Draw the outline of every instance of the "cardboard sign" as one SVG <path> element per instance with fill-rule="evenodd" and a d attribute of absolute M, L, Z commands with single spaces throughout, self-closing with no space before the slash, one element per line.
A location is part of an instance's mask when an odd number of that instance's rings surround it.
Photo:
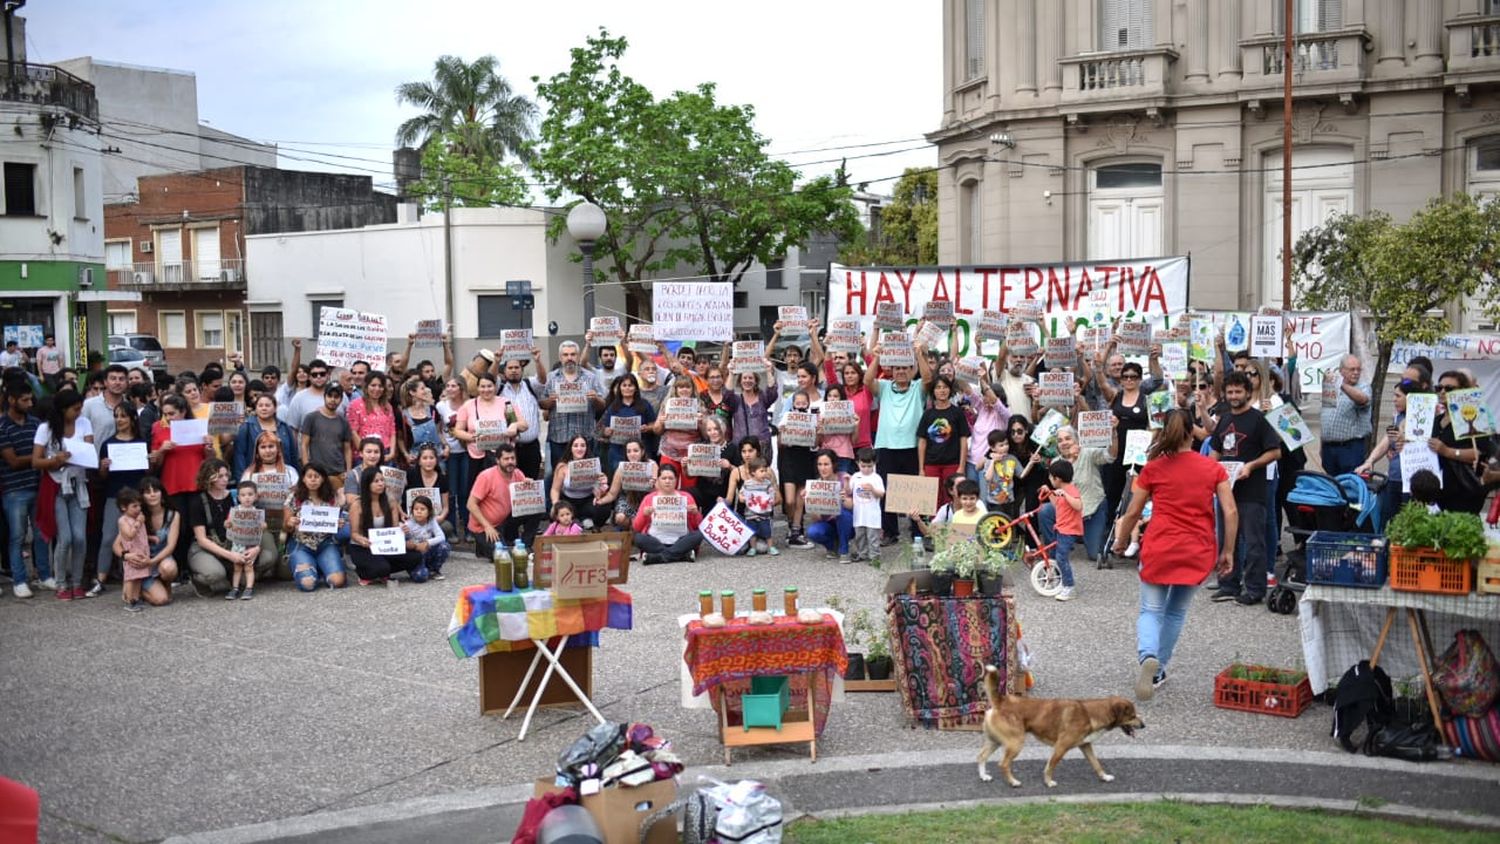
<path fill-rule="evenodd" d="M 251 479 L 257 489 L 257 507 L 268 510 L 280 510 L 284 509 L 286 498 L 290 490 L 287 476 L 283 472 L 269 471 L 251 474 Z"/>
<path fill-rule="evenodd" d="M 1295 407 L 1289 404 L 1284 404 L 1265 414 L 1265 418 L 1275 429 L 1288 449 L 1296 450 L 1314 441 L 1311 430 Z"/>
<path fill-rule="evenodd" d="M 210 414 L 207 421 L 207 432 L 211 436 L 235 435 L 245 420 L 245 405 L 240 402 L 213 402 L 210 406 Z"/>
<path fill-rule="evenodd" d="M 117 442 L 109 444 L 106 455 L 111 462 L 110 471 L 145 471 L 149 469 L 148 445 L 143 442 Z M 283 489 L 283 498 L 285 493 Z"/>
<path fill-rule="evenodd" d="M 406 487 L 407 479 L 406 472 L 398 467 L 388 466 L 381 466 L 381 475 L 385 483 L 387 497 L 393 501 L 399 501 Z"/>
<path fill-rule="evenodd" d="M 732 355 L 729 366 L 731 375 L 737 376 L 745 373 L 760 374 L 766 371 L 764 344 L 760 341 L 735 341 L 732 346 Z"/>
<path fill-rule="evenodd" d="M 925 303 L 923 314 L 923 319 L 927 322 L 938 326 L 945 331 L 952 329 L 955 324 L 954 302 L 945 300 L 930 300 Z"/>
<path fill-rule="evenodd" d="M 585 383 L 581 380 L 571 382 L 561 378 L 555 378 L 552 383 L 555 399 L 554 412 L 559 413 L 588 413 L 590 406 Z"/>
<path fill-rule="evenodd" d="M 1455 437 L 1462 439 L 1496 433 L 1495 421 L 1484 403 L 1482 388 L 1468 388 L 1447 391 L 1447 405 Z"/>
<path fill-rule="evenodd" d="M 641 323 L 630 325 L 627 337 L 627 350 L 642 355 L 653 355 L 658 353 L 659 349 L 655 341 L 655 334 L 653 326 Z"/>
<path fill-rule="evenodd" d="M 984 368 L 989 359 L 978 356 L 969 356 L 957 359 L 954 363 L 954 372 L 958 381 L 965 384 L 976 385 L 984 378 Z"/>
<path fill-rule="evenodd" d="M 442 319 L 430 319 L 426 320 L 418 320 L 415 325 L 414 346 L 441 346 L 443 342 L 444 327 Z"/>
<path fill-rule="evenodd" d="M 359 361 L 384 361 L 387 350 L 387 326 L 385 315 L 360 312 L 352 310 L 324 307 L 319 310 L 319 331 L 317 341 L 317 357 L 333 367 L 349 367 Z"/>
<path fill-rule="evenodd" d="M 662 415 L 665 430 L 688 431 L 698 431 L 702 407 L 698 399 L 674 397 L 665 400 Z"/>
<path fill-rule="evenodd" d="M 405 511 L 409 513 L 417 497 L 426 497 L 431 504 L 434 515 L 442 509 L 442 490 L 436 487 L 413 487 L 404 490 Z"/>
<path fill-rule="evenodd" d="M 914 512 L 926 516 L 935 515 L 937 507 L 939 478 L 933 477 L 891 474 L 887 476 L 887 493 L 885 499 L 885 512 L 905 515 Z"/>
<path fill-rule="evenodd" d="M 1034 427 L 1031 438 L 1036 445 L 1044 447 L 1055 442 L 1057 431 L 1068 422 L 1066 417 L 1055 409 L 1049 409 L 1043 417 Z"/>
<path fill-rule="evenodd" d="M 1126 435 L 1125 445 L 1124 464 L 1129 465 L 1144 466 L 1147 461 L 1147 453 L 1153 437 L 1151 430 L 1129 430 Z"/>
<path fill-rule="evenodd" d="M 599 458 L 587 458 L 579 460 L 574 460 L 567 463 L 568 479 L 571 486 L 582 489 L 585 485 L 596 484 L 601 474 L 601 464 Z"/>
<path fill-rule="evenodd" d="M 543 489 L 543 482 L 539 480 L 527 480 L 516 482 L 510 482 L 509 487 L 511 499 L 511 517 L 519 517 L 542 515 L 547 511 Z"/>
<path fill-rule="evenodd" d="M 1092 356 L 1097 356 L 1107 348 L 1110 338 L 1111 330 L 1107 326 L 1084 328 L 1078 333 L 1078 346 L 1080 353 Z"/>
<path fill-rule="evenodd" d="M 825 334 L 822 341 L 823 348 L 829 353 L 843 353 L 853 356 L 862 354 L 864 350 L 864 340 L 857 327 L 853 330 L 839 329 L 832 329 Z"/>
<path fill-rule="evenodd" d="M 482 451 L 493 451 L 507 441 L 506 430 L 508 426 L 504 419 L 477 419 L 473 420 L 475 438 L 473 442 L 476 448 Z"/>
<path fill-rule="evenodd" d="M 1343 382 L 1343 376 L 1340 370 L 1336 369 L 1323 370 L 1320 394 L 1320 406 L 1325 407 L 1335 407 Z"/>
<path fill-rule="evenodd" d="M 697 443 L 688 445 L 688 454 L 685 466 L 689 476 L 717 478 L 721 475 L 722 469 L 720 465 L 721 455 L 721 450 L 720 446 L 704 443 Z"/>
<path fill-rule="evenodd" d="M 1186 341 L 1169 341 L 1161 343 L 1160 366 L 1163 375 L 1174 381 L 1184 380 L 1188 375 L 1189 345 Z"/>
<path fill-rule="evenodd" d="M 843 318 L 833 318 L 828 321 L 828 332 L 842 331 L 851 332 L 857 334 L 861 333 L 860 321 L 852 318 L 845 317 Z"/>
<path fill-rule="evenodd" d="M 1150 430 L 1157 430 L 1163 428 L 1166 415 L 1175 407 L 1175 388 L 1170 385 L 1150 394 L 1147 398 L 1148 424 Z"/>
<path fill-rule="evenodd" d="M 1037 329 L 1031 324 L 1023 321 L 1013 319 L 1009 324 L 1004 342 L 1012 355 L 1029 357 L 1038 354 L 1040 350 L 1036 333 Z"/>
<path fill-rule="evenodd" d="M 652 311 L 655 321 L 653 338 L 659 340 L 702 340 L 726 342 L 732 340 L 734 329 L 734 285 L 728 282 L 670 282 L 658 281 L 652 285 Z"/>
<path fill-rule="evenodd" d="M 818 419 L 818 426 L 821 433 L 837 435 L 849 435 L 855 433 L 858 423 L 858 418 L 853 402 L 846 400 L 824 401 Z"/>
<path fill-rule="evenodd" d="M 900 303 L 894 302 L 881 302 L 876 304 L 875 317 L 875 329 L 882 332 L 903 330 L 905 321 L 905 315 Z"/>
<path fill-rule="evenodd" d="M 531 361 L 531 351 L 534 345 L 532 329 L 503 329 L 501 333 L 501 342 L 499 353 L 501 364 L 514 360 L 524 362 Z"/>
<path fill-rule="evenodd" d="M 668 534 L 682 534 L 688 531 L 687 510 L 688 505 L 686 497 L 681 495 L 657 495 L 652 500 L 652 511 L 651 518 L 652 526 Z"/>
<path fill-rule="evenodd" d="M 986 340 L 1003 341 L 1006 337 L 1007 328 L 1009 323 L 1009 316 L 1000 310 L 994 309 L 983 309 L 975 333 L 979 340 Z"/>
<path fill-rule="evenodd" d="M 1049 371 L 1038 373 L 1038 401 L 1041 406 L 1067 408 L 1073 407 L 1076 402 L 1074 374 L 1066 369 L 1061 371 Z"/>
<path fill-rule="evenodd" d="M 306 503 L 300 506 L 298 513 L 299 524 L 297 528 L 298 532 L 313 534 L 334 534 L 338 530 L 340 518 L 340 508 L 336 506 L 325 506 Z"/>
<path fill-rule="evenodd" d="M 624 341 L 625 333 L 618 317 L 609 316 L 591 318 L 589 329 L 592 335 L 592 346 L 597 348 L 612 347 Z"/>
<path fill-rule="evenodd" d="M 842 511 L 842 484 L 837 480 L 814 480 L 806 481 L 804 493 L 804 504 L 806 512 L 813 515 L 828 516 L 838 516 Z"/>
<path fill-rule="evenodd" d="M 610 430 L 610 443 L 622 445 L 641 438 L 642 420 L 641 416 L 610 416 L 608 422 L 608 426 Z"/>
<path fill-rule="evenodd" d="M 1116 350 L 1121 354 L 1127 356 L 1140 356 L 1149 354 L 1152 341 L 1152 327 L 1149 323 L 1134 321 L 1121 321 L 1115 331 Z"/>
<path fill-rule="evenodd" d="M 652 462 L 642 461 L 623 461 L 617 465 L 622 490 L 632 492 L 643 492 L 650 491 L 655 485 L 655 466 Z"/>
<path fill-rule="evenodd" d="M 1272 358 L 1281 356 L 1285 346 L 1284 333 L 1285 324 L 1280 315 L 1271 316 L 1255 315 L 1250 318 L 1251 332 L 1250 353 L 1253 358 Z"/>
<path fill-rule="evenodd" d="M 1023 300 L 1015 305 L 1010 312 L 1012 320 L 1021 320 L 1033 322 L 1040 321 L 1045 309 L 1045 301 L 1038 299 L 1028 299 Z"/>
<path fill-rule="evenodd" d="M 1226 350 L 1231 353 L 1248 350 L 1250 329 L 1249 324 L 1249 315 L 1241 313 L 1230 313 L 1223 318 L 1223 335 Z"/>
<path fill-rule="evenodd" d="M 206 419 L 178 419 L 170 422 L 170 440 L 176 445 L 203 445 L 205 439 L 208 435 L 208 424 Z"/>
<path fill-rule="evenodd" d="M 1406 401 L 1407 406 L 1403 432 L 1406 440 L 1410 442 L 1425 441 L 1433 436 L 1438 400 L 1438 395 L 1430 393 L 1412 393 L 1407 396 Z"/>
<path fill-rule="evenodd" d="M 914 345 L 918 345 L 930 349 L 935 349 L 941 346 L 946 331 L 939 325 L 929 322 L 923 322 L 919 328 L 913 340 Z"/>
<path fill-rule="evenodd" d="M 1429 471 L 1436 475 L 1441 487 L 1442 481 L 1442 472 L 1438 456 L 1428 445 L 1426 440 L 1407 442 L 1401 451 L 1402 488 L 1404 493 L 1411 494 L 1411 478 L 1419 471 Z"/>
<path fill-rule="evenodd" d="M 258 507 L 244 507 L 239 506 L 231 508 L 226 529 L 226 536 L 230 542 L 247 548 L 260 545 L 266 525 L 266 512 Z"/>
<path fill-rule="evenodd" d="M 916 365 L 915 350 L 909 335 L 902 331 L 890 331 L 882 333 L 880 343 L 880 364 L 885 367 L 912 367 Z"/>
<path fill-rule="evenodd" d="M 1071 336 L 1047 338 L 1044 353 L 1044 362 L 1046 367 L 1053 370 L 1064 369 L 1071 369 L 1077 365 L 1077 350 L 1075 342 Z"/>
<path fill-rule="evenodd" d="M 817 416 L 809 412 L 795 411 L 788 411 L 783 416 L 779 428 L 779 440 L 782 447 L 799 446 L 811 448 L 816 445 L 817 431 Z"/>
<path fill-rule="evenodd" d="M 803 337 L 808 336 L 808 325 L 809 319 L 807 308 L 802 306 L 779 306 L 778 311 L 778 320 L 783 323 L 781 335 L 787 337 Z"/>
<path fill-rule="evenodd" d="M 1108 448 L 1114 439 L 1113 424 L 1113 412 L 1109 410 L 1079 412 L 1076 428 L 1080 446 L 1086 448 Z"/>
<path fill-rule="evenodd" d="M 371 554 L 378 556 L 398 556 L 404 554 L 406 550 L 406 539 L 403 529 L 399 527 L 391 528 L 372 528 L 368 533 Z"/>
<path fill-rule="evenodd" d="M 554 550 L 554 564 L 551 590 L 557 599 L 568 600 L 583 600 L 603 598 L 607 595 L 609 579 L 609 547 L 602 541 L 558 545 Z"/>
<path fill-rule="evenodd" d="M 1191 359 L 1208 363 L 1213 363 L 1215 330 L 1212 321 L 1208 319 L 1193 319 L 1190 323 L 1190 342 L 1189 355 Z"/>
<path fill-rule="evenodd" d="M 1245 464 L 1240 461 L 1220 461 L 1220 464 L 1226 472 L 1231 489 L 1233 488 Z"/>
<path fill-rule="evenodd" d="M 738 553 L 753 537 L 752 530 L 721 500 L 709 512 L 700 522 L 700 531 L 707 543 L 723 554 L 732 556 Z"/>

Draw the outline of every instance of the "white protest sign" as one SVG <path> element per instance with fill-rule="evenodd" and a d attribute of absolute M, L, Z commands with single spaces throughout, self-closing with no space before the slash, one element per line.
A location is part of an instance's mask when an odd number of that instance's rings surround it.
<path fill-rule="evenodd" d="M 555 412 L 559 414 L 580 413 L 585 413 L 589 411 L 589 402 L 586 385 L 581 379 L 577 381 L 569 381 L 560 377 L 555 377 L 550 383 L 553 389 L 555 401 Z"/>
<path fill-rule="evenodd" d="M 1038 328 L 1029 322 L 1013 318 L 1008 324 L 1006 336 L 1004 342 L 1012 355 L 1023 356 L 1032 356 L 1038 354 L 1040 350 L 1038 339 Z"/>
<path fill-rule="evenodd" d="M 654 486 L 655 481 L 654 464 L 646 461 L 624 461 L 618 464 L 618 470 L 622 489 L 631 492 L 643 492 L 650 491 Z"/>
<path fill-rule="evenodd" d="M 406 488 L 407 478 L 406 472 L 398 467 L 388 466 L 381 466 L 381 476 L 385 483 L 387 497 L 393 502 L 401 500 L 402 494 Z"/>
<path fill-rule="evenodd" d="M 882 332 L 900 330 L 904 327 L 905 316 L 901 303 L 891 302 L 882 302 L 875 305 L 874 320 L 874 329 Z"/>
<path fill-rule="evenodd" d="M 836 435 L 853 434 L 857 427 L 858 419 L 853 401 L 843 400 L 824 401 L 818 418 L 819 430 L 823 433 Z"/>
<path fill-rule="evenodd" d="M 1220 464 L 1225 471 L 1232 490 L 1245 464 L 1240 461 L 1221 461 Z"/>
<path fill-rule="evenodd" d="M 517 361 L 526 362 L 531 361 L 531 350 L 534 344 L 532 329 L 503 329 L 501 333 L 501 342 L 499 352 L 501 362 Z"/>
<path fill-rule="evenodd" d="M 64 438 L 62 444 L 62 450 L 69 453 L 67 464 L 89 469 L 97 469 L 99 465 L 99 455 L 94 444 L 80 438 Z"/>
<path fill-rule="evenodd" d="M 434 487 L 412 487 L 404 490 L 405 504 L 405 510 L 409 513 L 417 498 L 422 497 L 427 498 L 433 509 L 434 515 L 442 507 L 442 492 L 440 488 Z"/>
<path fill-rule="evenodd" d="M 209 435 L 214 436 L 231 435 L 236 433 L 243 423 L 245 418 L 245 408 L 244 403 L 233 401 L 229 402 L 211 402 L 207 429 Z"/>
<path fill-rule="evenodd" d="M 826 352 L 833 353 L 842 353 L 850 355 L 860 355 L 864 350 L 864 342 L 856 321 L 849 320 L 855 327 L 851 329 L 839 327 L 832 328 L 824 335 L 822 344 Z"/>
<path fill-rule="evenodd" d="M 1112 422 L 1113 414 L 1111 410 L 1100 410 L 1098 411 L 1084 411 L 1078 414 L 1077 429 L 1080 447 L 1088 448 L 1108 448 L 1114 439 Z"/>
<path fill-rule="evenodd" d="M 1009 322 L 1008 315 L 996 309 L 984 309 L 981 313 L 980 319 L 975 330 L 976 336 L 981 340 L 988 340 L 1003 341 L 1006 337 L 1006 333 Z"/>
<path fill-rule="evenodd" d="M 900 366 L 905 367 L 915 366 L 915 351 L 910 336 L 900 330 L 882 333 L 880 343 L 880 364 L 887 368 Z"/>
<path fill-rule="evenodd" d="M 1407 441 L 1425 441 L 1433 435 L 1438 401 L 1438 396 L 1431 393 L 1411 393 L 1406 398 L 1407 408 L 1404 425 L 1404 436 Z"/>
<path fill-rule="evenodd" d="M 978 384 L 983 377 L 984 367 L 989 359 L 979 356 L 969 356 L 957 359 L 954 363 L 955 376 L 961 383 L 972 384 Z"/>
<path fill-rule="evenodd" d="M 709 511 L 700 524 L 700 530 L 705 541 L 721 553 L 730 556 L 737 554 L 753 537 L 752 530 L 721 500 Z"/>
<path fill-rule="evenodd" d="M 546 508 L 542 480 L 527 480 L 516 482 L 509 482 L 509 488 L 511 499 L 511 516 L 516 517 L 522 517 L 540 515 L 546 512 Z"/>
<path fill-rule="evenodd" d="M 259 545 L 261 542 L 266 523 L 266 512 L 258 507 L 237 507 L 231 508 L 225 536 L 231 543 L 248 548 Z"/>
<path fill-rule="evenodd" d="M 298 512 L 299 524 L 297 530 L 304 533 L 319 534 L 334 534 L 338 531 L 340 516 L 340 508 L 336 506 L 328 506 L 314 505 L 309 503 L 301 506 Z"/>
<path fill-rule="evenodd" d="M 358 361 L 383 362 L 387 351 L 387 326 L 385 315 L 323 307 L 319 313 L 319 331 L 317 341 L 317 357 L 333 367 L 348 367 Z"/>
<path fill-rule="evenodd" d="M 285 506 L 286 497 L 290 489 L 291 485 L 286 474 L 280 471 L 266 471 L 251 474 L 251 481 L 256 485 L 257 493 L 257 507 L 268 510 L 282 510 Z"/>
<path fill-rule="evenodd" d="M 1440 487 L 1442 482 L 1442 472 L 1438 456 L 1424 440 L 1419 442 L 1407 442 L 1401 452 L 1402 489 L 1404 493 L 1411 494 L 1411 478 L 1419 471 L 1430 471 L 1438 477 Z"/>
<path fill-rule="evenodd" d="M 662 415 L 665 430 L 688 431 L 698 431 L 702 406 L 696 398 L 673 397 L 665 400 Z"/>
<path fill-rule="evenodd" d="M 1156 391 L 1148 395 L 1147 406 L 1148 406 L 1149 428 L 1155 430 L 1164 427 L 1166 415 L 1176 406 L 1176 389 L 1169 381 L 1165 388 Z"/>
<path fill-rule="evenodd" d="M 658 495 L 651 499 L 652 511 L 651 518 L 652 526 L 669 535 L 685 533 L 688 529 L 687 500 L 683 495 Z"/>
<path fill-rule="evenodd" d="M 1161 344 L 1161 352 L 1159 361 L 1162 374 L 1166 377 L 1175 381 L 1185 380 L 1188 372 L 1189 350 L 1189 343 L 1182 341 L 1169 341 Z"/>
<path fill-rule="evenodd" d="M 592 317 L 589 329 L 592 335 L 592 346 L 597 347 L 612 347 L 624 340 L 625 334 L 618 317 L 610 316 Z"/>
<path fill-rule="evenodd" d="M 444 327 L 442 319 L 417 320 L 415 327 L 414 346 L 441 346 L 443 342 Z"/>
<path fill-rule="evenodd" d="M 654 340 L 702 340 L 726 342 L 732 340 L 734 328 L 733 284 L 727 282 L 656 282 L 652 288 L 652 309 L 654 320 Z"/>
<path fill-rule="evenodd" d="M 788 337 L 805 337 L 808 333 L 807 326 L 809 319 L 806 307 L 800 306 L 779 306 L 778 311 L 778 321 L 782 322 L 781 335 Z"/>
<path fill-rule="evenodd" d="M 1252 357 L 1261 358 L 1279 357 L 1283 354 L 1285 345 L 1284 332 L 1285 325 L 1281 316 L 1254 315 L 1250 319 L 1251 328 L 1250 353 Z"/>
<path fill-rule="evenodd" d="M 637 323 L 630 326 L 627 337 L 627 350 L 640 355 L 654 355 L 659 351 L 653 326 L 642 323 Z"/>
<path fill-rule="evenodd" d="M 783 416 L 779 428 L 779 440 L 782 447 L 795 446 L 801 446 L 810 448 L 816 446 L 817 422 L 817 416 L 809 412 L 797 411 L 788 411 Z"/>
<path fill-rule="evenodd" d="M 1074 339 L 1070 336 L 1047 338 L 1044 350 L 1044 361 L 1047 368 L 1052 370 L 1063 369 L 1070 369 L 1077 364 L 1077 349 Z"/>
<path fill-rule="evenodd" d="M 1044 447 L 1053 442 L 1059 429 L 1067 423 L 1067 418 L 1055 409 L 1049 409 L 1043 417 L 1036 425 L 1033 430 L 1031 439 L 1036 444 Z"/>
<path fill-rule="evenodd" d="M 746 373 L 758 374 L 763 373 L 766 369 L 764 344 L 758 340 L 750 341 L 735 341 L 732 345 L 732 354 L 729 366 L 731 374 L 736 376 Z"/>
<path fill-rule="evenodd" d="M 1325 407 L 1335 407 L 1340 390 L 1343 383 L 1343 375 L 1336 367 L 1322 371 L 1320 395 L 1320 406 Z"/>
<path fill-rule="evenodd" d="M 588 458 L 579 460 L 574 460 L 567 463 L 568 479 L 569 484 L 576 488 L 581 488 L 587 485 L 596 483 L 601 474 L 601 464 L 599 458 Z"/>
<path fill-rule="evenodd" d="M 1123 461 L 1125 465 L 1131 465 L 1144 466 L 1147 460 L 1147 454 L 1153 436 L 1151 431 L 1137 429 L 1126 432 L 1125 451 Z"/>
<path fill-rule="evenodd" d="M 1288 449 L 1295 450 L 1301 448 L 1315 440 L 1309 427 L 1292 404 L 1284 404 L 1265 413 L 1265 418 L 1277 432 Z"/>
<path fill-rule="evenodd" d="M 689 444 L 687 459 L 685 463 L 688 475 L 694 477 L 720 477 L 722 470 L 720 465 L 721 455 L 720 446 L 704 443 Z"/>
<path fill-rule="evenodd" d="M 177 445 L 204 445 L 204 439 L 208 436 L 208 424 L 206 419 L 178 419 L 170 422 L 170 440 Z"/>
<path fill-rule="evenodd" d="M 1215 342 L 1214 343 L 1215 331 L 1214 324 L 1210 319 L 1193 319 L 1190 324 L 1190 344 L 1189 357 L 1194 360 L 1211 363 L 1213 359 Z"/>
<path fill-rule="evenodd" d="M 814 480 L 807 481 L 804 493 L 804 505 L 807 513 L 820 516 L 838 516 L 841 511 L 842 484 L 837 480 Z"/>
<path fill-rule="evenodd" d="M 1010 311 L 1012 319 L 1033 322 L 1041 321 L 1043 313 L 1047 310 L 1047 302 L 1041 299 L 1031 298 L 1026 298 L 1016 304 Z"/>
<path fill-rule="evenodd" d="M 625 416 L 611 415 L 608 421 L 610 432 L 609 443 L 623 445 L 635 440 L 640 440 L 642 429 L 642 419 L 639 415 Z"/>
<path fill-rule="evenodd" d="M 923 321 L 913 339 L 914 345 L 919 344 L 930 349 L 935 349 L 939 347 L 945 334 L 945 330 L 941 326 L 931 322 Z"/>
<path fill-rule="evenodd" d="M 1152 340 L 1152 326 L 1148 323 L 1133 321 L 1121 321 L 1115 331 L 1116 351 L 1128 357 L 1145 355 L 1149 354 Z"/>
<path fill-rule="evenodd" d="M 923 313 L 923 320 L 936 325 L 945 331 L 955 326 L 955 311 L 953 302 L 945 300 L 931 300 L 925 303 Z"/>
<path fill-rule="evenodd" d="M 398 556 L 405 553 L 406 547 L 405 535 L 402 528 L 397 527 L 393 528 L 372 528 L 368 533 L 371 554 L 378 556 Z"/>
<path fill-rule="evenodd" d="M 473 420 L 474 446 L 479 450 L 485 452 L 492 451 L 496 449 L 507 440 L 506 433 L 507 426 L 504 419 L 494 418 L 496 419 L 477 419 Z"/>
<path fill-rule="evenodd" d="M 116 442 L 109 444 L 107 456 L 111 463 L 110 471 L 144 471 L 149 469 L 148 448 L 147 444 L 143 442 Z"/>
<path fill-rule="evenodd" d="M 1038 402 L 1044 407 L 1072 407 L 1076 402 L 1074 374 L 1068 370 L 1050 371 L 1038 373 Z"/>

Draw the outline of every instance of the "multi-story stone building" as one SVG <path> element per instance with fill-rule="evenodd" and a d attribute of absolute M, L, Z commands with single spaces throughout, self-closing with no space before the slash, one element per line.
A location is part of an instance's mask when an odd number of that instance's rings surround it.
<path fill-rule="evenodd" d="M 938 146 L 940 163 L 940 261 L 947 263 L 1077 260 L 1191 254 L 1194 306 L 1241 309 L 1280 301 L 1283 21 L 1280 0 L 944 0 L 944 118 L 929 138 Z M 1495 0 L 1296 0 L 1293 17 L 1293 235 L 1339 212 L 1387 211 L 1401 220 L 1435 196 L 1462 191 L 1483 195 L 1500 191 L 1500 3 Z"/>

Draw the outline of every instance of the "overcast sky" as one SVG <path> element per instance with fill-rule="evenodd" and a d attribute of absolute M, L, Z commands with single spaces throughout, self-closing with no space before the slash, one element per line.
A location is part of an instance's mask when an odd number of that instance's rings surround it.
<path fill-rule="evenodd" d="M 447 53 L 470 60 L 489 52 L 499 57 L 501 72 L 527 97 L 535 94 L 531 76 L 548 77 L 567 68 L 570 50 L 602 26 L 630 41 L 623 69 L 660 97 L 708 81 L 717 82 L 720 102 L 752 105 L 771 152 L 815 174 L 832 171 L 845 154 L 853 182 L 898 176 L 905 167 L 933 165 L 937 156 L 920 138 L 937 127 L 941 114 L 941 12 L 938 4 L 894 0 L 768 0 L 739 6 L 696 0 L 577 0 L 565 3 L 357 0 L 30 0 L 26 8 L 29 60 L 43 62 L 88 55 L 103 60 L 192 71 L 197 76 L 200 119 L 226 131 L 282 145 L 282 167 L 326 170 L 338 163 L 387 183 L 394 129 L 415 110 L 395 104 L 393 90 L 400 82 L 429 79 L 435 57 Z M 871 191 L 889 192 L 894 180 L 870 184 Z M 328 164 L 289 159 L 320 158 Z"/>

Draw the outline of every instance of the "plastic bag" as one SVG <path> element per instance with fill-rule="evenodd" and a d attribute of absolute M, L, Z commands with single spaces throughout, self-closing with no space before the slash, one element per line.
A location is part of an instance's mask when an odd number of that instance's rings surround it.
<path fill-rule="evenodd" d="M 714 832 L 718 840 L 724 844 L 780 844 L 782 837 L 782 816 L 781 803 L 767 793 L 763 784 L 752 780 L 743 780 L 732 785 L 719 782 L 705 790 L 718 809 Z"/>
<path fill-rule="evenodd" d="M 1432 680 L 1450 711 L 1457 716 L 1474 718 L 1481 716 L 1489 710 L 1500 694 L 1500 679 L 1495 658 L 1477 630 L 1461 630 L 1456 633 L 1454 642 L 1435 663 Z"/>
<path fill-rule="evenodd" d="M 556 767 L 557 774 L 575 784 L 584 779 L 598 777 L 601 771 L 616 760 L 624 746 L 626 725 L 619 723 L 606 723 L 595 726 L 577 740 L 559 756 Z"/>

